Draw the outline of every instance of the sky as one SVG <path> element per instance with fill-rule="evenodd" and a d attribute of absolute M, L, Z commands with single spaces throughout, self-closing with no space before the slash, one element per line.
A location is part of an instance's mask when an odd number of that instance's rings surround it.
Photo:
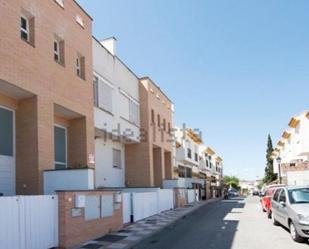
<path fill-rule="evenodd" d="M 93 34 L 96 38 L 101 39 L 113 36 L 117 38 L 117 56 L 122 60 L 139 76 L 148 76 L 159 85 L 175 104 L 175 124 L 180 125 L 184 122 L 187 126 L 202 130 L 204 143 L 211 146 L 224 160 L 224 174 L 237 176 L 243 179 L 254 180 L 264 176 L 267 135 L 271 134 L 274 144 L 278 141 L 292 116 L 309 109 L 309 0 L 79 0 L 80 5 L 94 18 Z"/>

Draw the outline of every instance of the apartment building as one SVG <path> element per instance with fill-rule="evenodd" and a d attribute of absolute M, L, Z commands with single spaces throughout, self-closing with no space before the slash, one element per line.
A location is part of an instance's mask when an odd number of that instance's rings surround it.
<path fill-rule="evenodd" d="M 97 188 L 108 187 L 125 187 L 125 145 L 130 144 L 139 143 L 140 139 L 140 116 L 139 111 L 140 107 L 139 96 L 139 80 L 135 74 L 116 56 L 116 40 L 114 37 L 100 41 L 93 38 L 94 102 L 95 134 L 95 160 L 96 164 L 95 179 L 95 185 Z"/>
<path fill-rule="evenodd" d="M 309 112 L 307 111 L 302 113 L 291 118 L 289 122 L 288 127 L 283 133 L 281 138 L 278 142 L 276 146 L 272 155 L 274 162 L 274 172 L 278 174 L 279 181 L 286 183 L 290 185 L 305 185 L 309 184 Z"/>
<path fill-rule="evenodd" d="M 161 187 L 163 180 L 172 178 L 173 174 L 173 154 L 173 140 L 171 136 L 171 133 L 173 125 L 173 117 L 174 107 L 172 102 L 156 84 L 148 77 L 140 78 L 139 88 L 140 104 L 140 143 L 136 144 L 125 144 L 125 159 L 126 169 L 125 171 L 126 185 L 130 187 Z"/>
<path fill-rule="evenodd" d="M 92 75 L 92 18 L 74 1 L 57 0 L 53 1 L 11 0 L 0 0 L 0 13 L 1 19 L 5 24 L 0 25 L 1 38 L 0 55 L 0 160 L 0 193 L 5 195 L 24 194 L 38 194 L 43 193 L 43 174 L 56 171 L 66 174 L 66 169 L 83 168 L 93 168 L 94 142 Z"/>
<path fill-rule="evenodd" d="M 200 198 L 206 198 L 206 171 L 201 170 L 199 166 L 201 158 L 200 153 L 200 146 L 202 145 L 202 141 L 199 135 L 194 130 L 183 127 L 175 127 L 174 132 L 175 137 L 176 157 L 176 162 L 174 166 L 174 177 L 164 181 L 164 188 L 174 188 L 174 187 L 198 189 Z"/>

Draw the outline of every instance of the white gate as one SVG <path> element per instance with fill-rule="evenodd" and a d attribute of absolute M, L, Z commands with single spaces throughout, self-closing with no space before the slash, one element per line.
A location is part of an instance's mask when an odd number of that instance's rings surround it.
<path fill-rule="evenodd" d="M 58 200 L 57 196 L 45 195 L 47 196 L 26 196 L 4 197 L 0 197 L 0 248 L 21 249 L 46 249 L 58 246 Z"/>
<path fill-rule="evenodd" d="M 192 202 L 196 201 L 195 190 L 193 189 L 188 189 L 187 194 L 188 192 L 188 203 L 192 203 Z"/>
<path fill-rule="evenodd" d="M 171 189 L 160 189 L 158 193 L 159 195 L 159 212 L 161 212 L 167 210 L 173 209 L 174 205 L 174 191 Z"/>
<path fill-rule="evenodd" d="M 132 194 L 133 200 L 133 214 L 134 222 L 145 218 L 154 215 L 158 213 L 158 196 L 157 192 L 145 192 L 143 193 L 134 193 Z"/>
<path fill-rule="evenodd" d="M 131 222 L 132 207 L 131 206 L 131 195 L 133 194 L 129 193 L 123 193 L 123 223 L 126 224 Z"/>

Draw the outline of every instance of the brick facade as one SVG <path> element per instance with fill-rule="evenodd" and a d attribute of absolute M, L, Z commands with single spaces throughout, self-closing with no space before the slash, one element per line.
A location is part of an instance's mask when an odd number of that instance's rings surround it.
<path fill-rule="evenodd" d="M 64 1 L 64 9 L 54 1 L 48 0 L 37 1 L 27 0 L 0 0 L 0 17 L 6 24 L 0 26 L 1 37 L 0 56 L 0 106 L 5 106 L 15 110 L 16 120 L 16 194 L 42 194 L 42 174 L 44 170 L 54 169 L 54 125 L 57 121 L 56 115 L 68 121 L 70 127 L 68 137 L 68 166 L 73 167 L 80 164 L 88 165 L 88 155 L 94 153 L 93 97 L 92 88 L 92 19 L 73 1 Z M 64 42 L 64 60 L 62 64 L 55 61 L 53 52 L 55 37 L 60 37 Z M 29 16 L 30 38 L 29 42 L 21 39 L 20 30 L 21 15 Z M 79 53 L 85 58 L 85 80 L 76 75 L 76 58 Z M 83 18 L 84 28 L 76 22 L 76 14 Z"/>
<path fill-rule="evenodd" d="M 141 143 L 137 144 L 129 144 L 125 146 L 126 178 L 126 185 L 132 187 L 161 187 L 163 179 L 171 179 L 173 175 L 172 155 L 173 147 L 173 143 L 168 129 L 173 127 L 173 105 L 169 99 L 164 94 L 149 78 L 142 78 L 139 85 L 140 101 L 141 133 Z"/>
<path fill-rule="evenodd" d="M 111 232 L 116 231 L 122 228 L 123 224 L 122 207 L 122 203 L 119 209 L 114 209 L 114 212 L 112 216 L 86 221 L 85 218 L 85 209 L 81 207 L 81 216 L 77 217 L 72 217 L 72 211 L 75 207 L 75 197 L 79 194 L 89 196 L 114 195 L 115 192 L 111 191 L 92 191 L 88 192 L 82 191 L 84 192 L 58 192 L 59 208 L 59 246 L 62 248 L 70 248 L 84 242 L 88 240 L 95 239 L 107 233 Z"/>

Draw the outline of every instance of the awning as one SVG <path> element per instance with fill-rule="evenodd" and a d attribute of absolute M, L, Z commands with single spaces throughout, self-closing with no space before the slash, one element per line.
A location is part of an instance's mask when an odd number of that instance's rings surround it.
<path fill-rule="evenodd" d="M 297 119 L 293 117 L 293 119 L 292 117 L 288 125 L 292 128 L 296 128 L 299 124 L 300 122 L 301 121 Z"/>

